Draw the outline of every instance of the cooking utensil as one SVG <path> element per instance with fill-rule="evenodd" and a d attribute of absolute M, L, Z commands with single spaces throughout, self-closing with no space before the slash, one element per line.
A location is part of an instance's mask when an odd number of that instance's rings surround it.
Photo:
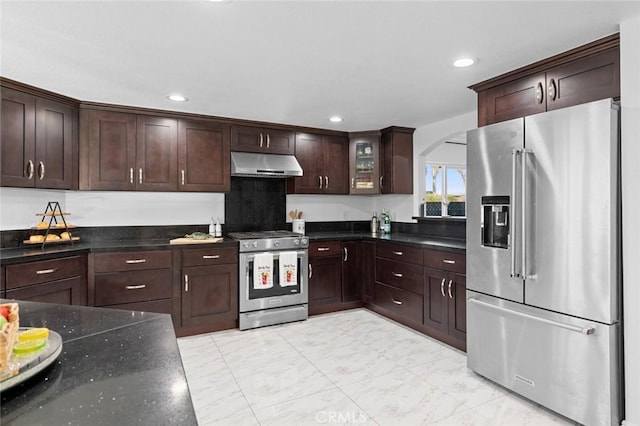
<path fill-rule="evenodd" d="M 297 219 L 302 219 L 303 212 L 301 211 L 297 213 Z"/>
<path fill-rule="evenodd" d="M 296 218 L 296 214 L 293 210 L 289 212 L 289 216 L 291 219 L 295 219 Z"/>

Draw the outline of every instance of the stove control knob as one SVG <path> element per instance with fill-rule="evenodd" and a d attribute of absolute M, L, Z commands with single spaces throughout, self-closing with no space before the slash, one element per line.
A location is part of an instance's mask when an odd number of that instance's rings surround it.
<path fill-rule="evenodd" d="M 306 238 L 303 238 L 301 241 L 302 244 L 305 245 L 309 242 L 308 241 Z"/>
<path fill-rule="evenodd" d="M 258 242 L 256 241 L 255 240 L 252 244 L 253 247 L 256 248 L 258 247 Z"/>
<path fill-rule="evenodd" d="M 298 245 L 300 244 L 300 240 L 298 239 L 294 239 L 293 241 L 294 245 Z"/>
<path fill-rule="evenodd" d="M 280 242 L 279 241 L 275 241 L 274 244 L 274 246 L 278 247 L 280 244 Z"/>
<path fill-rule="evenodd" d="M 244 242 L 243 245 L 246 249 L 247 248 L 249 247 L 249 243 L 248 242 Z"/>

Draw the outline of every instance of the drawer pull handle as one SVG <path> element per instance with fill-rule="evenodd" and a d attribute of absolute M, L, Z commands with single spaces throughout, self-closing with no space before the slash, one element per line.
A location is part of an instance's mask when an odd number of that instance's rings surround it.
<path fill-rule="evenodd" d="M 57 271 L 57 268 L 54 268 L 50 269 L 40 270 L 36 271 L 36 274 L 39 275 L 49 274 L 53 273 Z"/>
<path fill-rule="evenodd" d="M 29 160 L 27 164 L 27 175 L 28 173 L 27 179 L 32 179 L 34 174 L 34 164 L 32 160 Z"/>
<path fill-rule="evenodd" d="M 316 250 L 320 252 L 330 251 L 330 248 L 328 247 L 320 247 Z"/>
<path fill-rule="evenodd" d="M 450 299 L 453 299 L 452 290 L 452 280 L 449 280 L 448 287 L 448 294 Z"/>
<path fill-rule="evenodd" d="M 126 260 L 126 263 L 129 264 L 136 264 L 145 263 L 146 261 L 146 259 L 129 259 L 131 260 Z"/>
<path fill-rule="evenodd" d="M 183 168 L 181 171 L 181 184 L 184 185 L 185 185 L 185 171 Z"/>
<path fill-rule="evenodd" d="M 392 273 L 395 277 L 402 278 L 403 276 L 403 274 L 401 273 L 392 272 Z"/>
<path fill-rule="evenodd" d="M 398 305 L 402 305 L 402 301 L 397 300 L 394 298 L 392 298 L 393 303 Z"/>
<path fill-rule="evenodd" d="M 146 284 L 142 284 L 140 285 L 128 285 L 124 287 L 128 290 L 133 290 L 142 289 L 146 288 Z"/>
<path fill-rule="evenodd" d="M 403 252 L 401 251 L 393 251 L 391 252 L 395 255 L 402 256 L 403 254 Z"/>
<path fill-rule="evenodd" d="M 456 262 L 455 260 L 445 259 L 443 259 L 443 263 L 451 264 L 455 264 Z"/>
<path fill-rule="evenodd" d="M 189 290 L 189 284 L 188 275 L 186 274 L 184 275 L 185 283 L 185 292 L 188 292 Z"/>
<path fill-rule="evenodd" d="M 444 286 L 445 284 L 446 278 L 442 278 L 441 285 L 440 284 L 441 293 L 443 297 L 446 297 L 444 290 Z"/>
<path fill-rule="evenodd" d="M 205 259 L 219 259 L 220 257 L 220 255 L 203 255 L 202 258 Z"/>

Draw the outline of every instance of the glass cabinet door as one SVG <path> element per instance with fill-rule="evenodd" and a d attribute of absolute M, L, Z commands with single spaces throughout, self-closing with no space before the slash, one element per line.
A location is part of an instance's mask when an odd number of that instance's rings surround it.
<path fill-rule="evenodd" d="M 379 150 L 380 132 L 362 132 L 350 134 L 350 194 L 375 194 L 379 193 L 380 168 L 379 159 Z"/>

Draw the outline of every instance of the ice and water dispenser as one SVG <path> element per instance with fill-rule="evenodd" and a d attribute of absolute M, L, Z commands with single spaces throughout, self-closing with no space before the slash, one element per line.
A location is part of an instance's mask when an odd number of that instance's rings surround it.
<path fill-rule="evenodd" d="M 482 231 L 482 246 L 509 249 L 510 219 L 510 201 L 508 196 L 483 196 L 481 200 L 482 208 L 482 221 L 481 225 Z"/>

